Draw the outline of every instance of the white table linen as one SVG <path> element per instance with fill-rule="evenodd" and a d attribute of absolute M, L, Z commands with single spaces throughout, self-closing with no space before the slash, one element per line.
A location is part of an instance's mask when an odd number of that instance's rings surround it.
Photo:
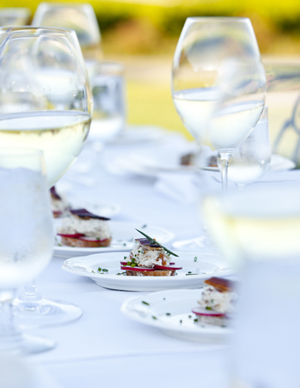
<path fill-rule="evenodd" d="M 56 340 L 56 348 L 48 352 L 28 357 L 29 364 L 50 375 L 54 383 L 60 388 L 105 387 L 166 387 L 181 388 L 187 386 L 199 386 L 207 388 L 227 388 L 230 350 L 224 345 L 187 342 L 167 336 L 156 329 L 131 320 L 121 314 L 120 308 L 124 300 L 137 293 L 107 290 L 98 286 L 91 280 L 65 272 L 61 268 L 64 259 L 55 258 L 37 280 L 40 291 L 44 297 L 59 299 L 77 304 L 83 311 L 83 316 L 77 321 L 64 326 L 39 329 L 33 333 Z M 157 225 L 176 233 L 176 239 L 186 239 L 195 237 L 201 233 L 202 223 L 194 201 L 179 200 L 158 189 L 159 177 L 113 174 L 106 172 L 103 166 L 103 154 L 92 151 L 92 147 L 88 146 L 83 151 L 78 161 L 57 185 L 58 192 L 63 192 L 71 198 L 107 201 L 120 205 L 122 211 L 112 219 L 116 220 Z M 105 164 L 117 154 L 126 159 L 126 154 L 135 150 L 155 148 L 155 143 L 129 146 L 115 145 L 105 147 Z M 271 173 L 264 178 L 268 181 L 300 181 L 300 172 L 296 171 Z M 176 180 L 178 187 L 185 184 L 186 177 L 182 174 L 176 174 Z M 170 139 L 175 139 L 178 147 L 181 137 L 172 135 Z M 168 182 L 174 181 L 174 175 L 170 174 Z M 186 142 L 183 142 L 183 150 L 186 151 Z M 172 152 L 172 147 L 168 146 L 168 152 Z"/>

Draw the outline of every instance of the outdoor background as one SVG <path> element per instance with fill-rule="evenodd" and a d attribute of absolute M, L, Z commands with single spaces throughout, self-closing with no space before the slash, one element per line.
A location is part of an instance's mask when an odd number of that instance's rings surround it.
<path fill-rule="evenodd" d="M 93 6 L 98 20 L 102 36 L 102 47 L 105 59 L 121 60 L 125 65 L 126 71 L 126 82 L 128 105 L 128 124 L 152 124 L 182 132 L 186 137 L 191 138 L 181 123 L 173 106 L 170 87 L 171 67 L 175 47 L 185 20 L 189 16 L 242 16 L 250 18 L 255 32 L 264 61 L 277 60 L 292 61 L 299 64 L 300 50 L 300 0 L 294 0 L 200 0 L 146 0 L 120 1 L 95 0 L 86 2 Z M 28 7 L 34 13 L 39 3 L 35 0 L 0 0 L 1 7 Z M 279 130 L 276 126 L 277 119 L 274 115 L 271 130 L 271 138 L 273 143 Z M 289 140 L 288 148 L 292 140 Z"/>

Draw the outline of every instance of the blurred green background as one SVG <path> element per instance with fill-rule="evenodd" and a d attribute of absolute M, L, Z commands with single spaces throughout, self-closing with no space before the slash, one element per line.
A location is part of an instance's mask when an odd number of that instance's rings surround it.
<path fill-rule="evenodd" d="M 189 16 L 242 16 L 250 18 L 255 32 L 264 61 L 268 61 L 273 58 L 289 61 L 292 56 L 294 60 L 300 53 L 300 0 L 294 0 L 202 0 L 201 2 L 193 0 L 153 0 L 150 5 L 148 0 L 120 1 L 94 0 L 86 2 L 92 5 L 97 16 L 102 36 L 102 46 L 104 54 L 104 59 L 112 59 L 124 62 L 126 69 L 126 80 L 128 104 L 128 124 L 152 124 L 161 126 L 171 130 L 182 132 L 187 138 L 192 139 L 181 123 L 173 106 L 170 87 L 171 67 L 174 50 L 185 20 Z M 1 7 L 26 7 L 31 9 L 33 15 L 39 3 L 35 0 L 29 2 L 25 0 L 1 0 Z M 271 130 L 271 139 L 274 140 L 279 131 L 273 124 Z"/>

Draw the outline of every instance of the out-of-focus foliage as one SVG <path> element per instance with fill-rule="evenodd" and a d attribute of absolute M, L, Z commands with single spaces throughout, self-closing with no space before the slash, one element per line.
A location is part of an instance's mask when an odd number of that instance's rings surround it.
<path fill-rule="evenodd" d="M 300 0 L 294 0 L 189 0 L 170 1 L 164 5 L 151 5 L 143 3 L 136 3 L 102 0 L 86 1 L 94 7 L 104 39 L 104 43 L 109 51 L 116 51 L 120 53 L 164 53 L 169 50 L 173 50 L 185 20 L 189 16 L 245 16 L 250 18 L 257 36 L 261 52 L 265 53 L 296 54 L 300 51 Z M 33 13 L 39 2 L 34 0 L 29 3 L 28 0 L 1 0 L 1 7 L 23 6 L 30 7 Z M 75 3 L 84 3 L 84 1 L 71 1 Z M 164 4 L 164 0 L 159 3 Z"/>

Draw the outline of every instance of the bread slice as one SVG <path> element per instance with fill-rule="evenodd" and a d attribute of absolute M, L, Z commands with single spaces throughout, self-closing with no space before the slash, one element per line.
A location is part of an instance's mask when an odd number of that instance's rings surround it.
<path fill-rule="evenodd" d="M 129 276 L 174 276 L 176 271 L 174 270 L 164 270 L 146 271 L 144 272 L 140 271 L 136 271 L 126 270 L 126 275 Z"/>
<path fill-rule="evenodd" d="M 74 247 L 86 247 L 90 248 L 99 247 L 109 247 L 111 243 L 112 238 L 111 237 L 107 239 L 99 240 L 93 241 L 95 240 L 84 240 L 76 238 L 66 237 L 61 237 L 62 246 L 63 245 Z"/>

